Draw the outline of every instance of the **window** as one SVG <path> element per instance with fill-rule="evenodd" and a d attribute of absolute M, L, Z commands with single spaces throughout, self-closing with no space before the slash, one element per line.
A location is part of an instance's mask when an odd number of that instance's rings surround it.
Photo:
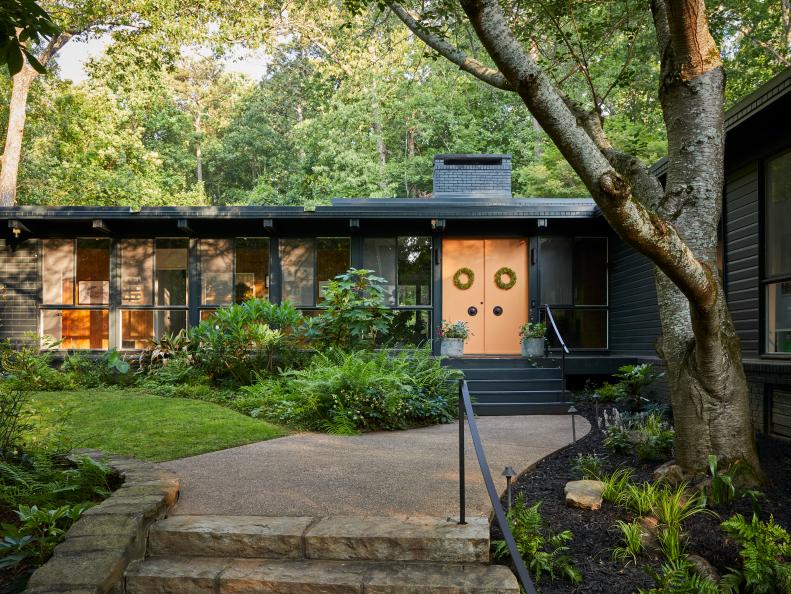
<path fill-rule="evenodd" d="M 174 334 L 187 327 L 187 299 L 188 253 L 189 240 L 185 238 L 159 238 L 155 240 L 145 239 L 125 239 L 120 241 L 120 259 L 121 277 L 120 281 L 121 303 L 120 320 L 122 349 L 141 349 L 148 346 L 149 341 L 165 334 Z"/>
<path fill-rule="evenodd" d="M 236 276 L 235 283 L 235 297 L 237 304 L 253 298 L 267 299 L 269 295 L 269 238 L 238 238 L 236 242 L 235 265 Z"/>
<path fill-rule="evenodd" d="M 201 305 L 229 305 L 233 300 L 233 240 L 227 239 L 200 239 L 201 291 Z"/>
<path fill-rule="evenodd" d="M 77 239 L 50 239 L 42 241 L 42 303 L 41 322 L 42 334 L 51 336 L 59 342 L 59 349 L 107 349 L 109 345 L 109 324 L 110 278 L 110 239 L 81 238 Z"/>
<path fill-rule="evenodd" d="M 331 238 L 303 239 L 287 238 L 280 240 L 279 249 L 283 281 L 283 300 L 291 301 L 296 307 L 312 307 L 320 303 L 320 292 L 329 280 L 349 269 L 350 265 L 350 238 Z"/>
<path fill-rule="evenodd" d="M 764 238 L 765 252 L 764 265 L 765 317 L 766 328 L 765 339 L 765 353 L 791 353 L 791 248 L 791 169 L 791 150 L 768 161 L 766 165 L 766 189 L 764 223 Z"/>
<path fill-rule="evenodd" d="M 396 294 L 397 242 L 395 238 L 365 238 L 363 242 L 363 268 L 373 271 L 375 275 L 385 279 L 383 287 L 387 304 L 391 306 L 396 305 Z"/>
<path fill-rule="evenodd" d="M 411 305 L 431 305 L 431 282 L 432 246 L 430 237 L 399 237 L 398 242 L 398 305 L 402 306 Z"/>
<path fill-rule="evenodd" d="M 559 330 L 569 347 L 580 349 L 606 349 L 608 332 L 607 238 L 575 237 L 542 237 L 539 241 L 540 259 L 539 278 L 541 303 L 550 305 Z M 559 346 L 553 333 L 549 331 L 548 336 L 551 345 L 554 349 Z"/>

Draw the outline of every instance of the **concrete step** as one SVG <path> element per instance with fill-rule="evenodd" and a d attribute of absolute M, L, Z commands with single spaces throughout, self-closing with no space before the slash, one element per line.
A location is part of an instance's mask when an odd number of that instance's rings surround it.
<path fill-rule="evenodd" d="M 279 560 L 178 557 L 153 557 L 131 564 L 126 574 L 126 594 L 212 594 L 216 592 L 229 594 L 256 593 L 298 594 L 386 594 L 519 594 L 519 587 L 511 571 L 506 566 L 468 565 L 428 563 L 390 563 L 355 561 Z"/>
<path fill-rule="evenodd" d="M 468 381 L 497 379 L 504 380 L 527 380 L 550 379 L 557 379 L 561 378 L 561 373 L 559 368 L 544 368 L 521 367 L 517 368 L 472 368 L 463 370 L 464 376 Z"/>
<path fill-rule="evenodd" d="M 489 559 L 489 524 L 486 518 L 469 518 L 467 525 L 459 525 L 449 518 L 413 517 L 406 518 L 333 516 L 322 518 L 297 517 L 225 516 L 172 516 L 153 525 L 149 534 L 149 554 L 155 556 L 179 556 L 245 558 L 438 562 L 455 563 L 487 563 Z"/>
<path fill-rule="evenodd" d="M 534 391 L 547 390 L 552 391 L 562 389 L 562 378 L 554 378 L 552 379 L 484 379 L 467 380 L 468 388 L 471 394 L 482 392 L 515 391 Z"/>
<path fill-rule="evenodd" d="M 568 409 L 575 403 L 571 402 L 542 402 L 520 403 L 488 402 L 487 403 L 473 404 L 473 408 L 477 415 L 482 416 L 552 415 L 553 414 L 568 414 Z"/>
<path fill-rule="evenodd" d="M 495 403 L 513 403 L 517 404 L 524 403 L 555 403 L 564 401 L 564 396 L 562 390 L 543 390 L 541 391 L 501 391 L 483 392 L 479 391 L 471 394 L 473 403 L 477 405 Z"/>
<path fill-rule="evenodd" d="M 466 356 L 458 358 L 444 358 L 441 364 L 458 369 L 491 368 L 528 368 L 532 369 L 543 368 L 557 368 L 561 365 L 559 359 L 542 357 L 542 358 L 531 359 L 518 356 L 498 357 L 471 357 Z"/>

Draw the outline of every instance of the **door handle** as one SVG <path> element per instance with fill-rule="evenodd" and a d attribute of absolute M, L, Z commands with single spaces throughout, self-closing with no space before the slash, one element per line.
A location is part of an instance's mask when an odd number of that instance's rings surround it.
<path fill-rule="evenodd" d="M 493 313 L 495 316 L 499 316 L 502 315 L 503 311 L 503 308 L 500 306 L 495 306 L 493 309 Z"/>
<path fill-rule="evenodd" d="M 478 309 L 474 306 L 470 306 L 467 311 L 468 315 L 473 317 L 477 315 L 478 311 Z"/>

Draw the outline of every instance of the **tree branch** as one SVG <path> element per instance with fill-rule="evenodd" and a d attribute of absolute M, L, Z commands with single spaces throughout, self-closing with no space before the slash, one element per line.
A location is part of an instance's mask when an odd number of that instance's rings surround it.
<path fill-rule="evenodd" d="M 430 31 L 414 18 L 399 4 L 395 2 L 388 2 L 388 6 L 397 17 L 417 36 L 427 45 L 460 68 L 486 83 L 502 90 L 514 91 L 503 74 L 497 70 L 489 67 L 470 57 L 464 52 Z"/>

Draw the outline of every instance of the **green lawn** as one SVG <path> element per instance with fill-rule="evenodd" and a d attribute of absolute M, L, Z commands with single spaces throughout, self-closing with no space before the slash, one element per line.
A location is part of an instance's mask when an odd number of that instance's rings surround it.
<path fill-rule="evenodd" d="M 34 395 L 33 404 L 40 433 L 47 432 L 49 427 L 57 427 L 56 433 L 68 447 L 96 448 L 107 452 L 129 455 L 145 460 L 164 461 L 232 447 L 282 436 L 286 430 L 269 423 L 248 417 L 218 405 L 200 401 L 152 396 L 137 389 L 123 389 L 119 388 L 57 392 L 39 392 Z"/>

